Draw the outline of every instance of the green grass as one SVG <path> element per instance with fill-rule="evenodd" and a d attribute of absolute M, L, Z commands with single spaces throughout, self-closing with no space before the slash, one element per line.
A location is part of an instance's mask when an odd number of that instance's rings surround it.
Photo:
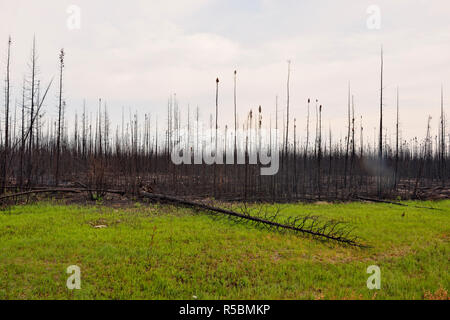
<path fill-rule="evenodd" d="M 418 299 L 429 298 L 438 290 L 440 296 L 448 297 L 445 291 L 449 289 L 449 273 L 450 201 L 434 203 L 419 203 L 444 209 L 442 211 L 403 207 L 385 204 L 301 204 L 284 206 L 283 215 L 310 214 L 351 222 L 357 228 L 356 232 L 371 248 L 361 249 L 289 234 L 282 234 L 224 220 L 215 220 L 204 214 L 197 214 L 190 210 L 154 205 L 122 209 L 100 206 L 69 206 L 46 203 L 12 207 L 0 212 L 0 299 L 193 299 L 193 295 L 201 299 Z M 66 267 L 77 264 L 81 269 L 81 290 L 68 291 Z M 381 290 L 368 290 L 366 268 L 371 265 L 378 265 L 381 269 Z M 107 225 L 107 229 L 95 229 L 94 225 Z"/>

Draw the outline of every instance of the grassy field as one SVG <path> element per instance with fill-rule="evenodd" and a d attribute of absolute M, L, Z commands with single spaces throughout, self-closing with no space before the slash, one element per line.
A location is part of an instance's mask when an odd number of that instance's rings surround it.
<path fill-rule="evenodd" d="M 70 206 L 47 203 L 11 207 L 0 212 L 0 299 L 425 299 L 448 299 L 449 275 L 450 201 L 415 203 L 422 206 L 433 206 L 444 210 L 432 210 L 381 204 L 354 203 L 346 204 L 311 204 L 283 205 L 283 215 L 311 214 L 348 221 L 358 228 L 356 232 L 371 248 L 361 249 L 289 234 L 282 234 L 224 220 L 216 220 L 207 215 L 169 206 L 137 204 L 129 209 L 101 206 Z M 77 264 L 81 269 L 81 290 L 68 291 L 66 267 Z M 369 275 L 365 271 L 371 264 L 381 267 L 381 290 L 369 290 L 365 284 Z"/>

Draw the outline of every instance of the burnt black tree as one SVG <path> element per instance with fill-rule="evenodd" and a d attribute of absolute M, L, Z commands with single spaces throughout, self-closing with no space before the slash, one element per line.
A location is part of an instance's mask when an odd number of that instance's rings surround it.
<path fill-rule="evenodd" d="M 58 122 L 57 135 L 56 158 L 56 164 L 55 181 L 55 185 L 58 186 L 59 182 L 60 159 L 61 147 L 62 120 L 63 97 L 63 78 L 64 58 L 65 54 L 63 49 L 61 49 L 59 56 L 60 69 L 59 80 L 59 85 L 58 108 Z"/>
<path fill-rule="evenodd" d="M 11 37 L 9 37 L 8 40 L 7 58 L 6 73 L 6 77 L 5 84 L 6 82 L 5 95 L 5 137 L 3 157 L 2 170 L 2 178 L 1 193 L 5 192 L 5 188 L 7 183 L 8 159 L 9 153 L 9 141 L 10 143 L 9 131 L 10 95 L 10 68 L 11 46 Z"/>

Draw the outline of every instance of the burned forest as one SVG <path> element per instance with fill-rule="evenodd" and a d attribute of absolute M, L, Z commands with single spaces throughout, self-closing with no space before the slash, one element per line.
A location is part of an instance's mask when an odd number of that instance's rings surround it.
<path fill-rule="evenodd" d="M 182 107 L 175 94 L 169 94 L 164 117 L 150 113 L 140 114 L 123 108 L 121 124 L 111 122 L 106 97 L 90 103 L 90 107 L 67 104 L 64 94 L 71 89 L 65 87 L 65 78 L 72 76 L 65 73 L 66 52 L 62 49 L 55 59 L 59 72 L 53 79 L 40 79 L 36 43 L 32 42 L 28 73 L 23 76 L 21 96 L 12 95 L 10 60 L 14 51 L 14 43 L 9 37 L 5 75 L 3 120 L 0 125 L 1 179 L 1 193 L 60 187 L 81 187 L 101 193 L 107 190 L 122 190 L 133 195 L 141 191 L 185 198 L 212 198 L 229 201 L 253 201 L 272 202 L 369 199 L 437 199 L 450 197 L 449 137 L 444 105 L 444 89 L 441 88 L 440 105 L 430 107 L 440 109 L 440 120 L 433 119 L 425 113 L 423 128 L 417 128 L 417 137 L 406 140 L 401 137 L 398 123 L 403 111 L 398 92 L 397 97 L 395 131 L 387 136 L 383 114 L 383 53 L 381 53 L 379 117 L 378 135 L 370 142 L 364 124 L 364 115 L 356 116 L 353 92 L 349 83 L 347 105 L 342 105 L 347 121 L 341 125 L 347 134 L 339 138 L 324 126 L 322 119 L 327 110 L 315 97 L 305 101 L 303 106 L 294 106 L 305 110 L 305 118 L 290 118 L 290 83 L 291 69 L 288 61 L 285 105 L 270 106 L 245 107 L 240 105 L 236 92 L 238 71 L 234 71 L 234 99 L 231 103 L 234 113 L 234 122 L 221 127 L 218 123 L 224 105 L 230 105 L 229 101 L 222 101 L 220 95 L 220 80 L 216 79 L 215 105 L 211 109 L 210 123 L 206 126 L 200 122 L 198 108 Z M 273 159 L 276 151 L 278 162 L 276 175 L 260 175 L 261 169 L 266 166 L 258 160 L 264 152 Z M 215 163 L 196 159 L 196 153 L 204 153 L 205 140 L 209 140 L 211 147 L 209 151 L 215 158 Z M 53 108 L 49 90 L 57 91 L 57 118 L 48 116 L 46 109 Z M 184 151 L 175 151 L 186 160 L 180 164 L 173 163 L 173 153 L 177 146 Z M 276 108 L 275 119 L 264 111 Z M 68 123 L 69 113 L 76 121 Z M 264 132 L 270 132 L 269 137 L 262 138 Z"/>
<path fill-rule="evenodd" d="M 239 1 L 195 0 L 155 1 L 46 1 L 0 1 L 0 182 L 0 300 L 108 300 L 115 301 L 97 311 L 132 314 L 139 304 L 150 318 L 160 313 L 167 319 L 288 319 L 309 307 L 322 311 L 323 300 L 449 300 L 450 213 L 449 22 L 450 2 L 402 1 L 285 1 L 263 0 Z M 332 313 L 356 314 L 347 302 L 326 309 Z M 127 311 L 126 300 L 139 301 Z"/>

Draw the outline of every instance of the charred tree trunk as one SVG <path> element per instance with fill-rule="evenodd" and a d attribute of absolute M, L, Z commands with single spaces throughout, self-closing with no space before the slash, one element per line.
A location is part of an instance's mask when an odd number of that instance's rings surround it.
<path fill-rule="evenodd" d="M 9 37 L 8 40 L 7 58 L 6 75 L 5 104 L 5 139 L 3 159 L 2 170 L 2 180 L 1 193 L 5 193 L 5 188 L 7 184 L 8 159 L 9 153 L 9 139 L 10 141 L 9 132 L 9 119 L 10 97 L 10 63 L 11 41 L 11 37 Z"/>
<path fill-rule="evenodd" d="M 58 110 L 58 122 L 57 135 L 56 158 L 56 164 L 55 181 L 55 185 L 58 186 L 59 184 L 60 156 L 61 150 L 61 124 L 62 116 L 63 100 L 62 96 L 63 86 L 63 79 L 64 57 L 64 49 L 61 49 L 59 57 L 60 66 L 59 87 Z"/>

